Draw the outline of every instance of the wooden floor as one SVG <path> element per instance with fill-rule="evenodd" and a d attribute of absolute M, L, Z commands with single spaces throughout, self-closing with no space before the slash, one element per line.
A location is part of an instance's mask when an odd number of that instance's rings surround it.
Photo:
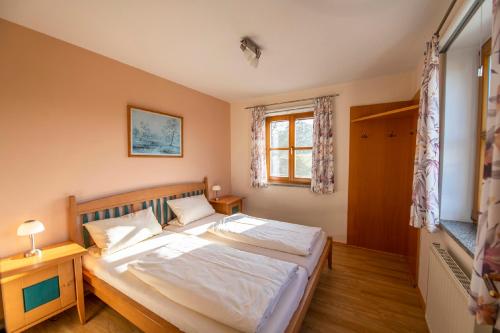
<path fill-rule="evenodd" d="M 302 332 L 385 332 L 428 332 L 425 322 L 423 311 L 420 307 L 416 289 L 411 287 L 407 265 L 402 257 L 334 244 L 334 267 L 332 271 L 324 270 L 310 308 L 303 325 Z M 87 333 L 117 332 L 124 333 L 140 331 L 113 310 L 105 305 L 93 295 L 88 295 L 86 299 L 88 322 L 84 327 L 79 324 L 76 309 L 72 309 L 32 328 L 28 332 L 60 333 L 64 332 Z"/>
<path fill-rule="evenodd" d="M 325 270 L 321 278 L 302 328 L 302 332 L 385 332 L 428 332 L 424 317 L 424 312 L 420 305 L 417 290 L 411 286 L 408 266 L 404 257 L 395 255 L 340 245 L 334 245 L 333 267 L 332 271 Z"/>

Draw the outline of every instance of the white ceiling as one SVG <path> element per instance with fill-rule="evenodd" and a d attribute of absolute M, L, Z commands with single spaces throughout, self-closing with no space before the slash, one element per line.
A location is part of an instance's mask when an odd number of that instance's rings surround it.
<path fill-rule="evenodd" d="M 255 0 L 251 1 L 233 0 L 79 0 L 0 0 L 0 17 L 109 57 L 227 101 L 234 101 L 259 96 L 343 82 L 413 69 L 422 55 L 425 42 L 436 28 L 451 0 Z M 239 41 L 242 36 L 252 37 L 264 50 L 257 70 L 248 65 L 239 48 Z"/>

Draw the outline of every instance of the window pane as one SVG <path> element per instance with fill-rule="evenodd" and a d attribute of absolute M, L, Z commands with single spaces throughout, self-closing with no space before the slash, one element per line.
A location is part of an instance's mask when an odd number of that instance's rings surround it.
<path fill-rule="evenodd" d="M 289 155 L 289 150 L 271 150 L 270 153 L 270 172 L 271 176 L 276 177 L 288 177 Z"/>
<path fill-rule="evenodd" d="M 298 178 L 311 178 L 312 158 L 312 150 L 295 150 L 295 177 Z"/>
<path fill-rule="evenodd" d="M 307 119 L 299 119 L 295 120 L 295 147 L 312 147 L 313 143 L 313 118 Z"/>
<path fill-rule="evenodd" d="M 270 127 L 271 140 L 270 141 L 271 148 L 287 148 L 289 145 L 289 122 L 285 120 L 286 121 L 275 121 L 271 122 Z"/>

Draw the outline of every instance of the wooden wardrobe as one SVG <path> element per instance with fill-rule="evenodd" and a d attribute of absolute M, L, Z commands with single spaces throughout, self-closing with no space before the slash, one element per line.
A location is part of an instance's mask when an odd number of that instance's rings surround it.
<path fill-rule="evenodd" d="M 418 95 L 413 100 L 351 107 L 349 175 L 348 214 L 348 244 L 352 245 L 407 256 L 411 272 L 416 281 L 418 249 L 418 230 L 409 226 L 415 148 L 418 107 Z"/>

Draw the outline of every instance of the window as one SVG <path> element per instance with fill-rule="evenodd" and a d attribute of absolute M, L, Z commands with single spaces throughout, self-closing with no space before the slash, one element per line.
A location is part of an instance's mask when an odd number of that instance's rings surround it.
<path fill-rule="evenodd" d="M 309 184 L 311 180 L 312 158 L 313 130 L 313 112 L 275 116 L 266 118 L 266 154 L 268 181 L 272 183 Z"/>
<path fill-rule="evenodd" d="M 445 52 L 443 61 L 444 77 L 443 103 L 444 109 L 441 120 L 441 182 L 440 219 L 445 220 L 472 222 L 477 220 L 485 153 L 485 145 L 484 136 L 490 76 L 491 25 L 492 15 L 491 2 L 484 2 L 464 25 L 463 29 L 444 45 L 441 50 Z"/>

